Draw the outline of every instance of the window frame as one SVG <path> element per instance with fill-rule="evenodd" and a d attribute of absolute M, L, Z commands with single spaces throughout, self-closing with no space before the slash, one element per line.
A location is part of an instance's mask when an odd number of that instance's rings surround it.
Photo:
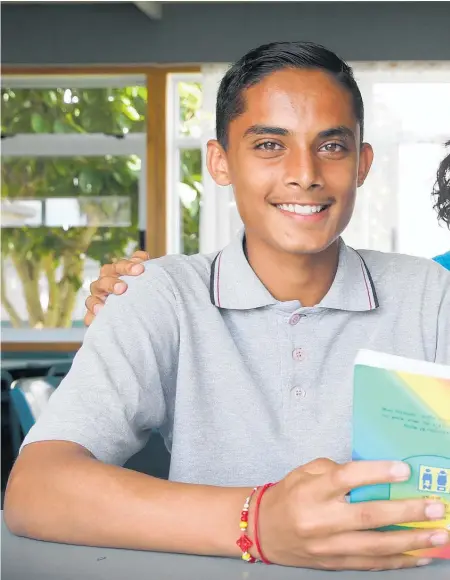
<path fill-rule="evenodd" d="M 182 150 L 189 149 L 202 149 L 203 142 L 200 135 L 198 138 L 180 135 L 178 131 L 180 115 L 180 110 L 177 86 L 178 82 L 201 82 L 202 78 L 201 73 L 169 73 L 167 77 L 167 103 L 168 113 L 166 119 L 167 142 L 166 147 L 166 182 L 167 186 L 166 193 L 166 202 L 167 206 L 166 217 L 166 245 L 167 253 L 174 254 L 181 252 L 181 221 L 180 200 L 177 189 L 178 184 L 181 180 L 180 163 L 181 159 L 180 155 Z"/>
<path fill-rule="evenodd" d="M 129 133 L 122 139 L 100 134 L 84 134 L 44 135 L 46 143 L 42 143 L 43 138 L 40 134 L 21 135 L 2 140 L 2 157 L 31 155 L 50 156 L 57 150 L 58 156 L 84 154 L 139 155 L 142 163 L 139 186 L 139 231 L 146 231 L 145 248 L 153 259 L 166 254 L 167 248 L 166 230 L 170 225 L 166 217 L 167 177 L 170 159 L 166 154 L 168 111 L 166 106 L 169 74 L 200 74 L 200 66 L 174 66 L 69 68 L 4 67 L 2 71 L 2 86 L 14 88 L 43 88 L 54 87 L 55 79 L 60 84 L 90 88 L 115 87 L 139 85 L 147 87 L 148 95 L 146 122 L 146 133 Z M 80 347 L 86 328 L 66 329 L 2 329 L 2 352 L 75 352 Z"/>

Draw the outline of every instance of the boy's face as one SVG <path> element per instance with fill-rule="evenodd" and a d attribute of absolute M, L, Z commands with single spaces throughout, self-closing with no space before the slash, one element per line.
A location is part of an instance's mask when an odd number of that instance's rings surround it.
<path fill-rule="evenodd" d="M 226 153 L 215 140 L 208 143 L 208 167 L 217 184 L 233 186 L 238 210 L 245 225 L 247 237 L 268 244 L 275 249 L 297 254 L 322 252 L 340 235 L 347 225 L 353 212 L 357 187 L 362 184 L 369 170 L 374 155 L 369 144 L 360 145 L 360 133 L 350 92 L 328 75 L 320 71 L 310 70 L 286 69 L 271 74 L 244 92 L 246 111 L 230 123 Z"/>

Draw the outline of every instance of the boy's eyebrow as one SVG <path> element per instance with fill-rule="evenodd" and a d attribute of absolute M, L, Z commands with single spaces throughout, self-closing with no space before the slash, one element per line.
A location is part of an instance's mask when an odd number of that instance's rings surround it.
<path fill-rule="evenodd" d="M 335 137 L 339 137 L 350 138 L 355 139 L 355 135 L 353 131 L 349 128 L 345 126 L 337 126 L 321 131 L 318 135 L 318 139 L 323 139 Z"/>
<path fill-rule="evenodd" d="M 251 126 L 245 131 L 244 136 L 245 137 L 253 135 L 264 135 L 287 136 L 291 136 L 293 133 L 287 129 L 281 127 L 255 124 Z M 318 139 L 330 138 L 334 137 L 349 138 L 355 139 L 355 133 L 348 127 L 342 125 L 340 126 L 332 127 L 322 131 L 318 135 Z"/>
<path fill-rule="evenodd" d="M 266 135 L 287 136 L 293 134 L 289 130 L 281 127 L 273 126 L 269 126 L 256 124 L 251 126 L 245 131 L 244 136 L 245 137 L 252 135 Z"/>

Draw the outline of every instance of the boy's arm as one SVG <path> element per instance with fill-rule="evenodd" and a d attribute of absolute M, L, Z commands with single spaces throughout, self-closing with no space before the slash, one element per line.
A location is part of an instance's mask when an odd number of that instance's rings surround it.
<path fill-rule="evenodd" d="M 239 534 L 239 514 L 249 490 L 179 484 L 161 480 L 120 467 L 131 456 L 144 446 L 152 429 L 164 425 L 166 419 L 166 397 L 175 397 L 179 338 L 177 304 L 171 284 L 165 273 L 155 264 L 146 264 L 146 274 L 130 280 L 128 292 L 122 297 L 111 296 L 90 329 L 68 375 L 52 396 L 42 416 L 29 433 L 11 475 L 5 499 L 5 522 L 15 534 L 66 543 L 226 555 L 240 555 L 235 542 Z"/>
<path fill-rule="evenodd" d="M 243 488 L 222 488 L 174 483 L 158 479 L 117 466 L 105 464 L 95 459 L 90 452 L 77 444 L 63 441 L 46 441 L 31 444 L 25 447 L 15 465 L 6 493 L 4 517 L 7 525 L 13 533 L 42 540 L 73 544 L 229 556 L 238 556 L 240 552 L 235 542 L 239 534 L 239 513 L 250 490 Z"/>
<path fill-rule="evenodd" d="M 239 556 L 239 550 L 235 543 L 239 533 L 239 514 L 251 488 L 223 488 L 163 481 L 116 466 L 102 464 L 81 446 L 73 443 L 53 441 L 31 444 L 24 449 L 16 464 L 7 490 L 4 515 L 6 524 L 14 534 L 61 543 L 224 556 Z M 350 506 L 343 497 L 352 488 L 376 483 L 396 481 L 397 477 L 392 464 L 387 462 L 338 465 L 328 460 L 318 460 L 295 470 L 277 485 L 269 489 L 261 505 L 260 520 L 260 538 L 266 557 L 274 563 L 330 570 L 356 569 L 367 570 L 392 569 L 422 565 L 422 560 L 403 554 L 411 550 L 433 546 L 433 537 L 446 535 L 433 529 L 383 533 L 366 531 L 396 523 L 431 519 L 425 500 L 382 501 Z M 253 529 L 255 501 L 250 505 L 249 534 L 254 540 Z"/>

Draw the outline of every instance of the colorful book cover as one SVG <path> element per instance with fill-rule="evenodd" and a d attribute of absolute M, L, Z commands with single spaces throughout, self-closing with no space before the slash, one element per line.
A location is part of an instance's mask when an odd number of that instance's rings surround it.
<path fill-rule="evenodd" d="M 450 528 L 450 367 L 371 351 L 363 350 L 358 353 L 355 363 L 354 374 L 353 441 L 353 460 L 402 460 L 411 466 L 411 476 L 408 482 L 367 486 L 356 489 L 351 493 L 351 502 L 393 499 L 426 498 L 438 499 L 447 504 L 446 518 L 440 521 L 414 522 L 392 527 L 396 529 L 419 528 Z M 450 559 L 450 544 L 445 546 L 421 550 L 414 553 L 426 557 Z"/>

